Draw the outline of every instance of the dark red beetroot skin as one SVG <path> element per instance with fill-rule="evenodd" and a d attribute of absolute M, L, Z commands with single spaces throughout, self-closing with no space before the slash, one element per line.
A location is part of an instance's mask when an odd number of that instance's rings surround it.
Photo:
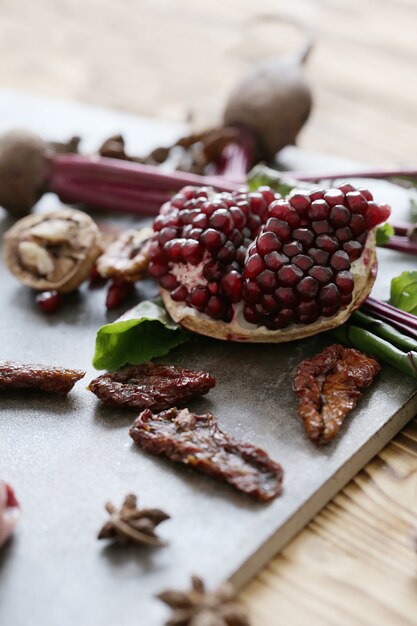
<path fill-rule="evenodd" d="M 369 191 L 346 184 L 327 190 L 317 189 L 306 194 L 296 193 L 285 199 L 265 186 L 254 192 L 241 191 L 215 194 L 210 188 L 186 187 L 161 208 L 160 214 L 154 221 L 155 238 L 151 246 L 149 272 L 170 294 L 174 301 L 183 302 L 215 319 L 231 321 L 236 303 L 242 302 L 245 319 L 251 323 L 273 329 L 281 329 L 293 323 L 309 324 L 315 322 L 321 315 L 329 317 L 351 302 L 354 285 L 351 264 L 361 256 L 370 229 L 386 220 L 390 212 L 388 205 L 376 205 Z"/>

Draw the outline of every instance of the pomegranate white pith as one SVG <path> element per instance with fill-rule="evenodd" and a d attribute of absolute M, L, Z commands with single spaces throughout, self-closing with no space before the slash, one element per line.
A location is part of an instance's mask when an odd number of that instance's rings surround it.
<path fill-rule="evenodd" d="M 173 319 L 194 332 L 227 340 L 263 342 L 283 342 L 315 334 L 342 324 L 370 292 L 376 275 L 375 227 L 389 216 L 389 206 L 376 204 L 368 190 L 358 190 L 347 183 L 334 190 L 294 191 L 286 200 L 265 186 L 254 192 L 241 191 L 230 194 L 217 194 L 207 189 L 185 188 L 163 207 L 154 224 L 155 237 L 150 247 L 149 273 L 158 280 L 164 302 Z"/>

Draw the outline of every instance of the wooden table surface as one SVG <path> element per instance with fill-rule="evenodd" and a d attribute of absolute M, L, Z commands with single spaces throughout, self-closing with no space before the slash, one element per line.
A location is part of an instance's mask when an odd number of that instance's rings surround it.
<path fill-rule="evenodd" d="M 51 0 L 0 0 L 0 86 L 44 95 L 83 101 L 175 121 L 191 119 L 196 126 L 207 126 L 219 119 L 224 99 L 234 81 L 252 60 L 299 45 L 300 35 L 279 19 L 285 16 L 303 21 L 314 31 L 316 42 L 307 69 L 315 94 L 315 110 L 298 143 L 305 148 L 353 158 L 378 165 L 417 164 L 417 91 L 415 84 L 417 61 L 417 0 L 269 0 L 133 0 Z M 241 594 L 250 608 L 254 626 L 304 625 L 411 625 L 417 623 L 417 422 L 415 418 L 291 543 Z"/>

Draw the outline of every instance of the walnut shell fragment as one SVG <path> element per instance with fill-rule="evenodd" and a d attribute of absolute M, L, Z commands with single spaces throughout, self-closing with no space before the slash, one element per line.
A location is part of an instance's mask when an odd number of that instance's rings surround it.
<path fill-rule="evenodd" d="M 67 293 L 76 289 L 89 277 L 92 268 L 101 251 L 99 229 L 90 216 L 76 209 L 64 208 L 56 211 L 26 216 L 17 222 L 5 233 L 3 254 L 5 262 L 12 274 L 25 285 L 38 291 L 55 290 L 61 293 Z"/>
<path fill-rule="evenodd" d="M 131 229 L 122 233 L 115 241 L 111 243 L 102 255 L 97 259 L 97 270 L 100 275 L 105 278 L 114 278 L 125 281 L 132 282 L 142 279 L 146 276 L 149 260 L 147 252 L 151 240 L 154 235 L 153 229 L 148 227 L 140 229 Z"/>

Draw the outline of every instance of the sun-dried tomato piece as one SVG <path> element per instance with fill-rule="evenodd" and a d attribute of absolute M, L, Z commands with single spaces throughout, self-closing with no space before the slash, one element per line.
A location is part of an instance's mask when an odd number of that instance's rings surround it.
<path fill-rule="evenodd" d="M 156 364 L 149 362 L 136 366 L 123 368 L 117 371 L 102 375 L 91 381 L 88 387 L 100 400 L 107 404 L 142 410 L 148 408 L 158 411 L 186 402 L 191 399 L 205 394 L 215 385 L 216 381 L 212 375 L 202 371 L 195 371 L 172 366 Z"/>
<path fill-rule="evenodd" d="M 283 471 L 280 465 L 270 459 L 266 452 L 250 444 L 236 441 L 219 429 L 217 418 L 210 414 L 198 415 L 191 413 L 186 409 L 180 410 L 173 408 L 156 414 L 147 409 L 137 417 L 130 430 L 130 435 L 134 441 L 146 450 L 155 455 L 165 456 L 174 461 L 179 462 L 228 483 L 243 492 L 263 501 L 271 500 L 281 492 Z"/>
<path fill-rule="evenodd" d="M 331 441 L 338 433 L 347 414 L 352 411 L 362 396 L 361 390 L 371 385 L 375 377 L 380 370 L 380 365 L 376 360 L 354 349 L 344 347 L 338 344 L 333 344 L 312 358 L 302 361 L 299 365 L 293 383 L 294 390 L 299 398 L 298 414 L 303 419 L 307 435 L 314 443 L 325 444 Z"/>
<path fill-rule="evenodd" d="M 31 389 L 67 395 L 71 390 L 77 381 L 85 376 L 85 371 L 40 365 L 30 364 L 24 364 L 13 362 L 0 362 L 0 390 L 11 389 Z"/>

